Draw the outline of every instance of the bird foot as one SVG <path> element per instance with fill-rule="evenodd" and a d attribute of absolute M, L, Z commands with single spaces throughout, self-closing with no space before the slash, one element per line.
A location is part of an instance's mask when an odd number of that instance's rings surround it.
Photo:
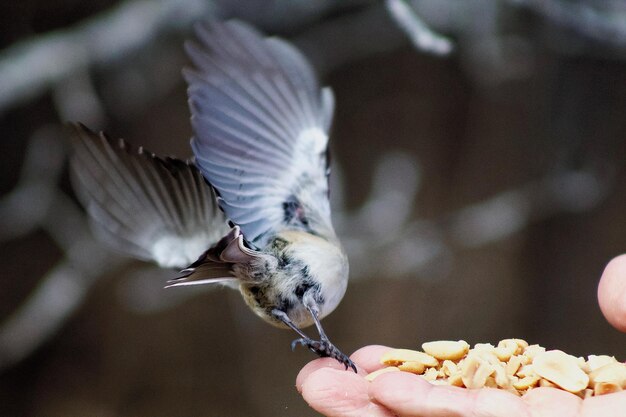
<path fill-rule="evenodd" d="M 301 338 L 293 341 L 291 345 L 293 351 L 298 344 L 309 348 L 313 352 L 322 357 L 329 357 L 336 360 L 346 367 L 344 369 L 352 368 L 356 374 L 357 370 L 356 366 L 350 358 L 342 352 L 326 338 L 322 338 L 319 341 L 308 338 Z"/>

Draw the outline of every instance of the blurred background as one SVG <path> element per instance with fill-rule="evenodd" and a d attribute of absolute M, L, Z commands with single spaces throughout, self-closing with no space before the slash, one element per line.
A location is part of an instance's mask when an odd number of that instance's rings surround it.
<path fill-rule="evenodd" d="M 224 289 L 182 288 L 163 290 L 164 282 L 175 274 L 125 257 L 95 242 L 67 181 L 65 120 L 80 121 L 163 155 L 189 156 L 190 125 L 181 68 L 188 64 L 181 44 L 191 36 L 193 22 L 236 17 L 294 42 L 313 63 L 325 85 L 333 87 L 338 102 L 331 144 L 333 152 L 332 201 L 336 226 L 351 260 L 351 281 L 344 302 L 323 323 L 332 340 L 346 352 L 374 343 L 415 349 L 428 340 L 447 339 L 494 343 L 503 338 L 516 337 L 577 355 L 610 354 L 626 360 L 626 337 L 605 323 L 596 302 L 596 285 L 608 260 L 626 251 L 626 2 L 619 0 L 388 0 L 247 1 L 205 0 L 57 0 L 0 2 L 0 416 L 315 416 L 293 388 L 298 370 L 314 356 L 304 349 L 290 350 L 293 333 L 266 326 L 247 309 L 237 293 Z"/>

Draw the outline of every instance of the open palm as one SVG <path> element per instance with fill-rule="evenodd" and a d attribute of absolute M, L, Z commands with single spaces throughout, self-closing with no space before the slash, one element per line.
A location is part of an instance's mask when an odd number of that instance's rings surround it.
<path fill-rule="evenodd" d="M 378 362 L 381 355 L 391 348 L 382 346 L 367 346 L 354 353 L 351 358 L 358 365 L 359 373 L 347 372 L 335 361 L 324 358 L 312 361 L 301 370 L 296 381 L 297 388 L 309 405 L 322 414 L 329 417 L 449 417 L 533 417 L 548 416 L 571 417 L 626 417 L 626 391 L 583 399 L 567 392 L 553 388 L 535 388 L 520 398 L 506 391 L 489 388 L 473 390 L 450 386 L 436 386 L 413 374 L 402 372 L 394 372 L 381 375 L 371 382 L 363 378 L 366 374 L 382 367 Z M 626 254 L 611 261 L 605 270 L 599 286 L 598 295 L 600 306 L 608 321 L 618 329 L 626 332 Z"/>

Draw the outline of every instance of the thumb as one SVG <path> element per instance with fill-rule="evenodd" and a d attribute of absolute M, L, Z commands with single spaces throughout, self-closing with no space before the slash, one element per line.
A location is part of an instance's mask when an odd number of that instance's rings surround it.
<path fill-rule="evenodd" d="M 603 273 L 598 288 L 598 301 L 602 312 L 609 323 L 622 332 L 626 332 L 626 255 L 621 255 L 610 261 Z"/>

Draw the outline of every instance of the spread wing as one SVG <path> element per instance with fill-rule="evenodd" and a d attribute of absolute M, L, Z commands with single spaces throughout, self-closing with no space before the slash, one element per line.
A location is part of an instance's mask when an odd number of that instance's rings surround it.
<path fill-rule="evenodd" d="M 71 160 L 72 181 L 78 196 L 88 212 L 98 235 L 118 250 L 141 259 L 154 261 L 163 267 L 184 268 L 193 262 L 230 230 L 222 213 L 218 208 L 214 194 L 193 163 L 171 158 L 160 158 L 142 148 L 135 149 L 121 139 L 113 141 L 102 133 L 97 134 L 82 125 L 72 125 L 74 150 Z M 215 276 L 229 277 L 228 266 L 224 265 L 222 269 L 214 271 Z"/>
<path fill-rule="evenodd" d="M 263 247 L 273 233 L 287 228 L 313 231 L 323 235 L 333 235 L 328 198 L 328 162 L 327 157 L 328 133 L 334 107 L 333 95 L 329 88 L 320 88 L 310 65 L 302 54 L 286 41 L 276 38 L 265 38 L 252 28 L 240 22 L 230 21 L 196 28 L 199 43 L 187 43 L 187 51 L 196 68 L 183 71 L 187 82 L 194 134 L 192 145 L 198 166 L 205 177 L 217 190 L 220 204 L 230 220 L 239 225 L 246 240 Z"/>

